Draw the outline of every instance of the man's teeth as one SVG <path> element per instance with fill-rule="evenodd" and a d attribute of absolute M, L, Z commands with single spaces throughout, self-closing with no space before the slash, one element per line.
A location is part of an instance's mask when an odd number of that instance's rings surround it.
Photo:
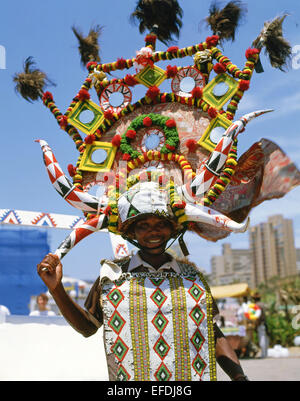
<path fill-rule="evenodd" d="M 158 243 L 161 241 L 159 240 L 151 240 L 148 242 L 153 243 Z"/>

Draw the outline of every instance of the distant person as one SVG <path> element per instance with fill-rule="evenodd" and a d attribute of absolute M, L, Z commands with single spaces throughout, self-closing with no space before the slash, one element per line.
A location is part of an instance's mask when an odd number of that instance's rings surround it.
<path fill-rule="evenodd" d="M 2 305 L 0 305 L 0 314 L 5 316 L 9 316 L 11 314 L 9 310 L 6 306 Z"/>
<path fill-rule="evenodd" d="M 258 348 L 255 344 L 254 341 L 255 321 L 250 318 L 249 313 L 249 307 L 251 306 L 251 302 L 249 301 L 247 296 L 244 296 L 240 302 L 240 307 L 237 312 L 237 319 L 241 338 L 243 339 L 241 343 L 241 350 L 240 357 L 255 357 L 258 352 Z"/>
<path fill-rule="evenodd" d="M 0 305 L 0 323 L 4 323 L 6 319 L 6 317 L 10 315 L 10 311 L 9 310 L 6 306 L 2 305 Z"/>
<path fill-rule="evenodd" d="M 258 306 L 261 311 L 261 312 L 256 322 L 256 329 L 258 337 L 259 346 L 261 350 L 261 353 L 260 358 L 266 358 L 267 356 L 268 349 L 269 345 L 269 340 L 267 330 L 266 320 L 265 309 L 265 305 L 261 302 L 261 298 L 260 294 L 256 291 L 252 293 L 252 297 L 253 301 Z"/>
<path fill-rule="evenodd" d="M 36 301 L 38 309 L 31 312 L 30 312 L 29 316 L 56 316 L 55 312 L 49 310 L 48 305 L 49 298 L 48 297 L 45 293 L 42 293 L 37 296 L 37 300 Z"/>

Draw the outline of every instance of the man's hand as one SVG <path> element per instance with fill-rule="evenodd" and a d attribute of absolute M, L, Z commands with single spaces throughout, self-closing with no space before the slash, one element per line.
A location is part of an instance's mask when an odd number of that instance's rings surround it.
<path fill-rule="evenodd" d="M 62 265 L 58 256 L 54 254 L 48 253 L 44 258 L 41 263 L 37 265 L 37 271 L 39 275 L 45 284 L 48 288 L 51 293 L 61 284 L 62 276 Z"/>

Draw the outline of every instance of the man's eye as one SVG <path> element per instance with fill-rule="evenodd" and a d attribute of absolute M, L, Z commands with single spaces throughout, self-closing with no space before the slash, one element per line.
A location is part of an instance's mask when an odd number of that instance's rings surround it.
<path fill-rule="evenodd" d="M 148 225 L 142 224 L 144 225 L 139 225 L 136 227 L 140 230 L 144 230 L 148 229 Z"/>
<path fill-rule="evenodd" d="M 162 229 L 166 228 L 167 226 L 168 228 L 168 224 L 166 222 L 162 222 L 158 224 L 158 227 Z"/>

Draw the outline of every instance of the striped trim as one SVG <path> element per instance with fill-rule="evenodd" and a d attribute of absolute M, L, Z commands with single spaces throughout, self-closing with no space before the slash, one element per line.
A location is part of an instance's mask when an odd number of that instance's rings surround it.
<path fill-rule="evenodd" d="M 187 312 L 186 301 L 183 282 L 181 278 L 170 278 L 169 280 L 171 292 L 173 317 L 174 341 L 175 365 L 175 380 L 182 380 L 191 381 L 191 364 L 189 350 L 189 338 L 188 331 Z"/>
<path fill-rule="evenodd" d="M 135 381 L 150 381 L 150 356 L 148 336 L 147 311 L 147 305 L 144 284 L 145 279 L 142 279 L 140 284 L 138 279 L 132 279 L 130 283 L 129 301 L 130 305 L 130 315 L 131 333 L 133 352 L 134 367 L 135 377 Z"/>
<path fill-rule="evenodd" d="M 216 381 L 217 379 L 216 365 L 215 344 L 214 334 L 213 323 L 213 301 L 212 296 L 210 292 L 206 292 L 207 312 L 207 316 L 208 338 L 209 356 L 210 380 L 212 381 Z"/>

